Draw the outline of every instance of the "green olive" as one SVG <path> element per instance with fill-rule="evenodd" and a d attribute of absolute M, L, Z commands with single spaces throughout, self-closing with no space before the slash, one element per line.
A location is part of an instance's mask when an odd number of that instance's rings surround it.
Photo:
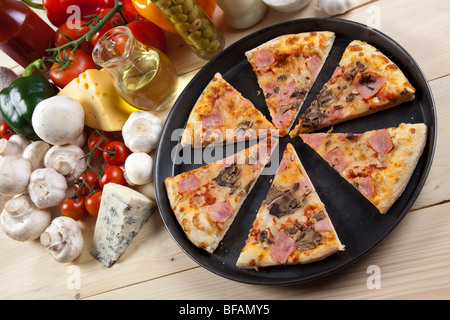
<path fill-rule="evenodd" d="M 198 49 L 207 49 L 209 45 L 209 40 L 207 39 L 202 38 L 202 39 L 195 43 L 195 47 Z"/>
<path fill-rule="evenodd" d="M 192 2 L 193 1 L 187 0 L 183 2 L 183 11 L 186 13 L 190 13 L 194 8 L 194 6 Z"/>
<path fill-rule="evenodd" d="M 177 6 L 172 6 L 170 9 L 170 10 L 172 14 L 171 14 L 172 16 L 177 15 L 183 14 L 183 9 L 182 5 L 175 5 Z"/>
<path fill-rule="evenodd" d="M 158 1 L 153 1 L 155 5 L 162 9 L 166 9 L 170 7 L 172 4 L 171 0 L 156 0 Z"/>
<path fill-rule="evenodd" d="M 212 28 L 213 27 L 207 27 L 206 29 L 202 31 L 202 36 L 205 38 L 211 38 L 213 36 L 214 32 Z"/>
<path fill-rule="evenodd" d="M 176 22 L 174 23 L 179 23 L 186 22 L 188 17 L 187 16 L 187 15 L 182 13 L 172 17 L 171 19 L 172 19 Z"/>
<path fill-rule="evenodd" d="M 188 39 L 193 42 L 198 42 L 201 38 L 202 33 L 199 31 L 195 31 L 188 35 Z"/>
<path fill-rule="evenodd" d="M 190 25 L 188 22 L 183 22 L 185 23 L 179 23 L 175 24 L 174 28 L 176 29 L 178 33 L 183 34 L 189 33 L 188 32 Z"/>
<path fill-rule="evenodd" d="M 201 20 L 199 19 L 197 19 L 193 21 L 190 25 L 189 30 L 190 32 L 194 32 L 199 30 L 201 26 Z"/>
<path fill-rule="evenodd" d="M 215 40 L 211 42 L 210 41 L 209 47 L 208 45 L 207 50 L 213 52 L 219 49 L 219 48 L 221 44 L 219 40 Z"/>

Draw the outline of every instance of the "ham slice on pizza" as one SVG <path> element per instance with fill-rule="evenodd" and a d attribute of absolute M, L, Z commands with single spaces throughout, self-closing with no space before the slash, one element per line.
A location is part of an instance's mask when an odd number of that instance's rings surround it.
<path fill-rule="evenodd" d="M 231 143 L 259 138 L 263 138 L 270 134 L 275 134 L 275 128 L 254 105 L 224 79 L 220 73 L 216 73 L 212 80 L 208 84 L 195 104 L 191 112 L 181 139 L 181 146 L 186 146 L 203 147 L 226 143 Z"/>
<path fill-rule="evenodd" d="M 308 263 L 322 259 L 344 248 L 340 242 L 326 210 L 303 167 L 293 146 L 288 144 L 272 184 L 257 214 L 245 245 L 242 249 L 236 265 L 241 268 L 255 268 L 289 264 L 301 264 Z"/>
<path fill-rule="evenodd" d="M 280 137 L 288 134 L 300 110 L 324 63 L 328 56 L 335 39 L 334 32 L 311 32 L 283 35 L 273 39 L 247 52 L 246 56 L 254 71 L 265 98 L 266 103 L 272 118 L 272 122 L 279 131 Z"/>
<path fill-rule="evenodd" d="M 415 90 L 398 66 L 374 47 L 365 42 L 355 40 L 348 45 L 339 63 L 332 76 L 309 107 L 301 116 L 298 124 L 290 133 L 291 138 L 303 133 L 307 133 L 339 123 L 393 107 L 405 102 L 413 100 L 415 96 Z"/>
<path fill-rule="evenodd" d="M 362 134 L 344 133 L 322 133 L 300 134 L 301 139 L 318 153 L 321 157 L 375 206 L 383 214 L 387 212 L 403 192 L 414 170 L 426 144 L 427 128 L 425 124 L 402 124 L 400 126 L 391 128 L 368 131 Z"/>
<path fill-rule="evenodd" d="M 278 139 L 268 137 L 256 144 L 235 154 L 196 169 L 166 178 L 165 185 L 168 198 L 177 220 L 190 241 L 195 245 L 211 253 L 215 250 L 231 225 L 242 204 L 249 194 L 271 156 L 277 145 Z"/>

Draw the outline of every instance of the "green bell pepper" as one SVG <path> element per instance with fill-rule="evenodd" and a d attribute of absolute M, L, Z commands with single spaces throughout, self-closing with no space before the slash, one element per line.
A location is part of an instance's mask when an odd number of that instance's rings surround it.
<path fill-rule="evenodd" d="M 34 69 L 43 69 L 42 61 L 38 60 L 26 68 L 22 77 L 15 80 L 11 83 L 9 87 L 3 89 L 0 93 L 0 111 L 4 119 L 15 133 L 22 135 L 31 140 L 38 140 L 40 139 L 35 132 L 32 126 L 32 115 L 35 108 L 39 102 L 55 95 L 58 93 L 58 89 L 43 76 L 39 74 L 33 74 Z"/>

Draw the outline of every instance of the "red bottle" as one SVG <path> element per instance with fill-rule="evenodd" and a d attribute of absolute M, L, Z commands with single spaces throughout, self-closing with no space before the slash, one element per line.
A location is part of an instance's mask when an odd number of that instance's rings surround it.
<path fill-rule="evenodd" d="M 0 0 L 0 49 L 3 51 L 24 68 L 34 61 L 46 55 L 46 50 L 52 45 L 55 31 L 43 20 L 27 5 L 21 1 L 13 0 Z"/>

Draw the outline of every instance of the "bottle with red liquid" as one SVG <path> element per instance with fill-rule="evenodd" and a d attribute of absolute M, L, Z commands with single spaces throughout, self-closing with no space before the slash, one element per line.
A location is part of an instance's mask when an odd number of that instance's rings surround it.
<path fill-rule="evenodd" d="M 25 68 L 32 62 L 46 55 L 46 50 L 52 45 L 55 31 L 43 20 L 26 4 L 20 1 L 14 0 L 0 0 L 0 49 L 3 51 L 20 65 Z"/>

